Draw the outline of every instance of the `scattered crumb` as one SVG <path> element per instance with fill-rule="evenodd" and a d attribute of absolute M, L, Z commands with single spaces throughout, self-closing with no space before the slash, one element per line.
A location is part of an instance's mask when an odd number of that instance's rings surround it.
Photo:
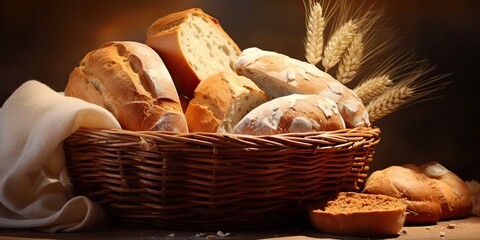
<path fill-rule="evenodd" d="M 454 229 L 456 225 L 454 224 L 449 223 L 447 227 L 449 229 Z"/>
<path fill-rule="evenodd" d="M 427 226 L 426 229 L 429 230 L 432 228 L 429 226 Z"/>
<path fill-rule="evenodd" d="M 404 228 L 401 232 L 401 234 L 407 234 L 407 232 Z"/>
<path fill-rule="evenodd" d="M 166 237 L 175 237 L 175 233 L 171 233 Z"/>
<path fill-rule="evenodd" d="M 221 231 L 217 231 L 217 235 L 221 237 L 227 237 L 231 234 L 229 232 L 225 233 L 224 233 Z"/>
<path fill-rule="evenodd" d="M 445 232 L 440 232 L 440 237 L 444 237 L 445 236 Z"/>
<path fill-rule="evenodd" d="M 194 235 L 196 236 L 194 237 L 198 237 L 196 238 L 201 237 L 205 236 L 205 233 L 198 233 Z"/>

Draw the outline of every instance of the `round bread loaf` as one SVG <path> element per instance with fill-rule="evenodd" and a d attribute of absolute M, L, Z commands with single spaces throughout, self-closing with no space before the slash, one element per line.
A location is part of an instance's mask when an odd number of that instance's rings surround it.
<path fill-rule="evenodd" d="M 325 233 L 350 236 L 363 237 L 391 237 L 398 233 L 404 225 L 406 217 L 406 209 L 407 205 L 400 199 L 384 195 L 349 192 L 340 192 L 335 199 L 318 204 L 309 208 L 309 215 L 312 225 L 318 230 Z"/>
<path fill-rule="evenodd" d="M 177 88 L 179 92 L 190 98 L 194 96 L 194 90 L 201 81 L 218 72 L 233 72 L 233 65 L 240 53 L 240 49 L 237 45 L 221 27 L 218 20 L 207 14 L 198 8 L 190 9 L 170 14 L 155 21 L 147 30 L 147 35 L 146 44 L 152 47 L 162 58 L 170 72 Z"/>
<path fill-rule="evenodd" d="M 434 224 L 440 220 L 442 213 L 441 207 L 439 203 L 439 199 L 440 194 L 438 190 L 431 187 L 432 183 L 431 179 L 426 176 L 414 165 L 408 164 L 410 165 L 398 166 L 392 166 L 382 170 L 375 171 L 368 177 L 363 190 L 364 193 L 377 194 L 383 194 L 398 198 L 405 199 L 409 213 L 406 219 L 406 223 L 411 224 Z"/>
<path fill-rule="evenodd" d="M 406 219 L 406 224 L 433 224 L 441 220 L 464 217 L 470 213 L 472 206 L 468 189 L 465 183 L 457 176 L 444 168 L 443 166 L 435 162 L 429 162 L 420 167 L 410 164 L 402 166 L 392 166 L 382 170 L 375 171 L 368 177 L 363 191 L 364 193 L 383 194 L 399 198 L 405 199 L 409 213 Z"/>
<path fill-rule="evenodd" d="M 287 96 L 279 97 L 262 104 L 247 114 L 235 127 L 233 133 L 241 134 L 260 135 L 265 135 L 285 133 L 292 133 L 318 131 L 325 131 L 343 129 L 345 128 L 345 123 L 338 111 L 337 105 L 331 100 L 318 95 L 291 94 Z"/>
<path fill-rule="evenodd" d="M 90 52 L 81 60 L 80 65 L 72 71 L 65 89 L 65 95 L 76 97 L 103 107 L 110 111 L 117 119 L 123 129 L 135 131 L 150 130 L 182 132 L 188 132 L 186 121 L 176 89 L 169 73 L 162 60 L 154 50 L 142 43 L 124 41 L 107 43 L 100 47 Z"/>
<path fill-rule="evenodd" d="M 256 86 L 254 82 L 244 76 L 240 76 L 232 72 L 223 72 L 215 74 L 200 82 L 195 91 L 194 98 L 190 100 L 189 104 L 185 113 L 190 132 L 209 132 L 230 133 L 238 122 L 249 112 L 261 104 L 269 100 L 268 96 L 260 89 Z"/>
<path fill-rule="evenodd" d="M 446 219 L 466 217 L 471 213 L 472 205 L 470 194 L 468 187 L 462 179 L 437 162 L 427 162 L 427 163 L 420 165 L 419 168 L 426 176 L 433 179 L 433 186 L 441 191 L 441 195 L 439 198 L 442 209 L 442 215 L 441 219 Z"/>
<path fill-rule="evenodd" d="M 293 94 L 318 94 L 335 102 L 338 106 L 340 113 L 348 127 L 361 127 L 370 126 L 368 113 L 363 103 L 352 90 L 342 84 L 327 73 L 322 71 L 313 65 L 275 52 L 262 50 L 257 48 L 248 48 L 243 50 L 235 65 L 235 70 L 238 74 L 246 76 L 252 80 L 272 98 Z"/>

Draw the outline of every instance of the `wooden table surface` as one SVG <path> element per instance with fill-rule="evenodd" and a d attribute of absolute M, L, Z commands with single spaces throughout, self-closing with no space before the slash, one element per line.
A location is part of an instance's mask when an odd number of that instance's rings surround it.
<path fill-rule="evenodd" d="M 227 236 L 221 237 L 222 233 L 214 232 L 173 231 L 157 229 L 135 229 L 112 226 L 107 229 L 93 232 L 65 233 L 43 233 L 30 230 L 22 230 L 0 229 L 0 239 L 12 240 L 53 239 L 100 239 L 145 240 L 168 239 L 172 240 L 181 239 L 213 239 L 217 240 L 222 239 L 228 240 L 239 239 L 273 239 L 280 240 L 303 239 L 362 239 L 360 238 L 323 234 L 318 232 L 311 228 L 299 229 L 260 230 L 256 231 L 224 232 Z M 397 236 L 394 236 L 390 239 L 418 239 L 471 240 L 476 240 L 480 239 L 480 217 L 471 217 L 466 219 L 445 221 L 440 222 L 435 225 L 421 226 L 405 226 Z"/>

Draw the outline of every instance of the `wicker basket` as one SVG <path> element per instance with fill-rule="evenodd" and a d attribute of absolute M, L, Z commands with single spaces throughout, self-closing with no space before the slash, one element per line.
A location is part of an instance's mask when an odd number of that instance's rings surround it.
<path fill-rule="evenodd" d="M 379 128 L 354 128 L 345 130 L 264 136 L 200 133 L 136 132 L 120 130 L 79 129 L 65 141 L 66 164 L 72 182 L 78 194 L 84 195 L 101 204 L 113 220 L 123 225 L 159 227 L 167 229 L 232 229 L 277 226 L 299 220 L 294 218 L 306 216 L 306 206 L 340 191 L 355 191 L 360 189 L 366 177 L 380 133 Z"/>

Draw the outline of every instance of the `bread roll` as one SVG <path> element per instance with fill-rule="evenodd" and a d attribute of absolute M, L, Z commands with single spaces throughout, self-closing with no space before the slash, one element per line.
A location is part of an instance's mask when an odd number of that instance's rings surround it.
<path fill-rule="evenodd" d="M 317 94 L 334 101 L 338 106 L 339 111 L 346 123 L 347 127 L 357 127 L 370 126 L 370 123 L 367 111 L 361 100 L 357 97 L 353 91 L 345 86 L 328 74 L 320 70 L 312 64 L 291 58 L 285 55 L 270 51 L 266 51 L 256 48 L 249 48 L 243 50 L 235 65 L 235 69 L 238 74 L 243 75 L 251 79 L 272 98 L 298 93 L 299 94 Z"/>
<path fill-rule="evenodd" d="M 404 198 L 410 212 L 407 216 L 406 223 L 411 224 L 432 224 L 442 220 L 465 217 L 471 212 L 472 205 L 470 198 L 470 194 L 466 185 L 461 179 L 438 163 L 434 162 L 430 162 L 418 167 L 411 164 L 400 166 L 392 166 L 385 169 L 373 172 L 367 179 L 363 192 L 365 193 L 384 194 L 399 198 Z"/>
<path fill-rule="evenodd" d="M 190 102 L 185 113 L 190 132 L 209 132 L 230 133 L 238 122 L 250 111 L 261 104 L 269 100 L 268 96 L 260 89 L 256 86 L 254 82 L 247 78 L 236 74 L 232 72 L 223 72 L 215 74 L 204 80 L 200 83 L 195 91 L 194 97 Z"/>
<path fill-rule="evenodd" d="M 441 194 L 438 189 L 432 188 L 432 180 L 426 176 L 414 165 L 408 164 L 410 165 L 398 166 L 392 166 L 385 169 L 373 172 L 367 179 L 363 192 L 373 194 L 382 194 L 402 199 L 405 199 L 409 213 L 406 218 L 406 223 L 411 224 L 433 224 L 439 221 L 442 215 L 442 211 L 439 198 Z"/>
<path fill-rule="evenodd" d="M 442 207 L 442 215 L 441 219 L 461 218 L 469 215 L 472 209 L 472 204 L 468 187 L 463 180 L 453 173 L 437 162 L 429 162 L 419 166 L 419 169 L 428 177 L 433 179 L 434 187 L 439 189 L 442 193 L 439 199 Z"/>
<path fill-rule="evenodd" d="M 472 209 L 471 213 L 475 215 L 480 217 L 480 184 L 478 181 L 474 180 L 469 180 L 471 181 L 465 181 L 466 184 L 469 190 L 469 191 L 471 198 L 472 205 Z"/>
<path fill-rule="evenodd" d="M 193 8 L 187 10 L 170 14 L 157 20 L 148 28 L 146 44 L 150 46 L 157 51 L 167 66 L 179 92 L 185 95 L 191 99 L 199 82 L 216 73 L 223 72 L 233 71 L 233 65 L 241 51 L 237 45 L 222 28 L 216 19 L 208 15 L 198 8 Z"/>
<path fill-rule="evenodd" d="M 287 96 L 276 98 L 261 105 L 251 111 L 235 126 L 234 133 L 240 134 L 263 135 L 286 133 L 319 131 L 336 130 L 345 128 L 345 124 L 338 111 L 336 104 L 332 101 L 319 95 L 313 95 L 293 94 Z"/>
<path fill-rule="evenodd" d="M 94 103 L 107 109 L 116 117 L 123 129 L 136 131 L 149 130 L 188 132 L 186 121 L 180 104 L 180 100 L 170 75 L 158 54 L 145 44 L 134 42 L 124 41 L 107 43 L 100 47 L 90 52 L 81 60 L 80 65 L 72 71 L 65 89 L 65 95 L 79 98 Z"/>
<path fill-rule="evenodd" d="M 322 203 L 319 205 L 311 207 L 309 213 L 311 224 L 318 230 L 325 233 L 350 236 L 365 237 L 386 237 L 393 236 L 399 232 L 404 225 L 406 217 L 406 204 L 400 199 L 384 195 L 356 193 L 354 192 L 341 192 L 335 199 Z"/>

